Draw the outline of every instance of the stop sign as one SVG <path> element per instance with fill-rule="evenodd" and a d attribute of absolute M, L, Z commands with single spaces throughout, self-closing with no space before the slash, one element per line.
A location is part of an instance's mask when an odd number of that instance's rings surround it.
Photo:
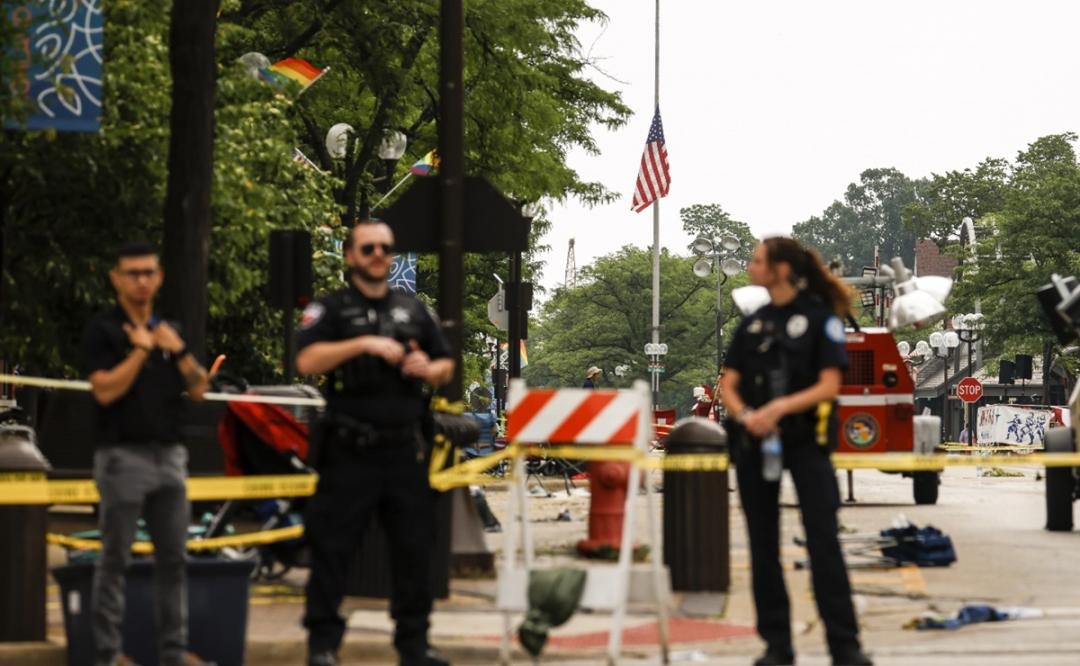
<path fill-rule="evenodd" d="M 976 403 L 983 395 L 983 385 L 979 380 L 973 377 L 968 377 L 963 379 L 957 384 L 956 391 L 958 398 L 967 403 Z"/>

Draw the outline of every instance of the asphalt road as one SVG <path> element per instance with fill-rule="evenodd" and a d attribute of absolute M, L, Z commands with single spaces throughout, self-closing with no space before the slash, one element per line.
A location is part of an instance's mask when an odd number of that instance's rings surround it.
<path fill-rule="evenodd" d="M 914 506 L 910 479 L 874 471 L 855 472 L 855 503 L 845 503 L 840 515 L 845 534 L 875 533 L 902 516 L 919 526 L 933 525 L 952 537 L 959 561 L 942 568 L 860 568 L 869 558 L 852 554 L 848 558 L 865 645 L 879 664 L 946 664 L 953 666 L 984 664 L 1080 664 L 1080 532 L 1054 533 L 1045 531 L 1044 486 L 1032 469 L 1008 468 L 1002 471 L 1023 476 L 983 476 L 989 469 L 960 467 L 945 471 L 937 505 Z M 806 554 L 791 541 L 801 530 L 793 489 L 785 478 L 784 557 L 792 600 L 799 664 L 829 664 L 807 574 L 793 565 Z M 584 535 L 587 498 L 534 499 L 529 510 L 537 525 L 537 550 L 558 553 Z M 971 625 L 950 631 L 916 631 L 903 626 L 924 612 L 949 614 L 968 604 L 1036 608 L 1045 615 L 1041 618 Z M 753 625 L 754 615 L 749 590 L 749 567 L 743 520 L 733 492 L 731 518 L 733 585 L 724 618 L 734 623 Z M 757 641 L 743 639 L 673 652 L 674 663 L 745 664 L 761 649 Z M 576 521 L 569 523 L 554 522 L 555 514 L 568 507 Z M 500 493 L 489 495 L 498 514 L 502 512 Z M 656 664 L 657 657 L 624 661 L 630 664 Z M 845 473 L 841 473 L 841 493 L 847 495 Z M 563 663 L 594 664 L 596 658 Z"/>

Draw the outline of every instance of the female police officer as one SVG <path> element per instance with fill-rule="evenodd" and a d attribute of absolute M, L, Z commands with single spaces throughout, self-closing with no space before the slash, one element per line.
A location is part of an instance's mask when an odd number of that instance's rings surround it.
<path fill-rule="evenodd" d="M 836 433 L 831 427 L 833 403 L 839 391 L 846 362 L 844 327 L 841 318 L 850 312 L 849 288 L 830 274 L 815 253 L 789 238 L 773 237 L 758 244 L 747 271 L 752 283 L 768 289 L 771 302 L 743 319 L 733 337 L 726 359 L 722 383 L 724 405 L 732 419 L 732 450 L 742 505 L 748 528 L 752 562 L 752 584 L 757 614 L 757 630 L 768 646 L 755 665 L 794 664 L 789 601 L 785 587 L 779 554 L 779 455 L 791 473 L 799 500 L 809 553 L 815 597 L 834 664 L 872 664 L 861 650 L 848 577 L 837 537 L 839 494 L 829 454 Z"/>

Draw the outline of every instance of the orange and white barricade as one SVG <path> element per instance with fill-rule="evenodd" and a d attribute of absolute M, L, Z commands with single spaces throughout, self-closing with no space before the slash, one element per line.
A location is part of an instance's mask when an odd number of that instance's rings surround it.
<path fill-rule="evenodd" d="M 510 383 L 507 410 L 507 438 L 513 444 L 551 443 L 590 446 L 622 445 L 644 456 L 648 454 L 653 435 L 651 399 L 647 383 L 638 380 L 629 390 L 554 389 L 529 389 L 522 379 Z M 516 446 L 513 459 L 514 479 L 512 484 L 503 561 L 499 568 L 496 605 L 504 617 L 501 657 L 502 664 L 509 664 L 514 615 L 526 612 L 529 571 L 534 568 L 534 545 L 527 515 L 526 478 L 523 451 Z M 619 558 L 616 564 L 590 564 L 586 569 L 586 582 L 580 606 L 584 608 L 610 611 L 613 615 L 607 652 L 609 664 L 615 664 L 621 651 L 622 631 L 629 599 L 633 544 L 634 506 L 641 477 L 641 467 L 635 463 L 630 469 Z M 660 525 L 654 489 L 646 482 L 649 554 L 659 628 L 662 663 L 668 663 L 667 586 L 660 551 Z"/>

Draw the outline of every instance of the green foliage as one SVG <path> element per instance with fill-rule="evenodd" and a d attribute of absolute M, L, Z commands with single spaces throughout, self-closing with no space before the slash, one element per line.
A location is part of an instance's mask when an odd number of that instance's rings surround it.
<path fill-rule="evenodd" d="M 793 236 L 817 248 L 826 262 L 839 258 L 847 275 L 858 275 L 862 266 L 873 266 L 875 246 L 879 247 L 882 260 L 886 261 L 895 256 L 901 256 L 908 267 L 913 265 L 916 235 L 903 224 L 902 214 L 905 206 L 915 201 L 917 188 L 920 192 L 923 184 L 911 180 L 894 168 L 865 169 L 860 175 L 860 182 L 849 184 L 842 201 L 835 201 L 819 216 L 815 216 L 793 226 Z"/>
<path fill-rule="evenodd" d="M 732 256 L 745 262 L 749 260 L 758 241 L 746 223 L 734 219 L 717 204 L 696 204 L 679 210 L 684 230 L 693 238 L 701 236 L 717 241 L 727 236 L 732 236 L 739 240 L 740 247 Z M 692 249 L 692 242 L 688 247 Z"/>
<path fill-rule="evenodd" d="M 210 272 L 210 354 L 227 353 L 229 369 L 261 383 L 280 378 L 280 314 L 266 305 L 267 237 L 271 228 L 303 228 L 315 231 L 317 290 L 340 286 L 340 260 L 332 246 L 345 235 L 339 221 L 352 219 L 406 172 L 407 166 L 437 145 L 438 57 L 438 5 L 424 0 L 353 2 L 340 0 L 222 0 L 217 39 L 218 78 Z M 74 374 L 80 329 L 89 316 L 113 300 L 106 278 L 115 246 L 132 238 L 161 239 L 171 89 L 167 45 L 170 4 L 115 0 L 105 3 L 107 39 L 105 99 L 101 134 L 9 133 L 0 134 L 0 216 L 5 242 L 0 358 L 14 359 L 37 374 Z M 466 172 L 486 176 L 502 190 L 524 201 L 576 197 L 597 203 L 614 197 L 601 184 L 584 181 L 564 162 L 573 147 L 595 152 L 592 124 L 617 128 L 630 114 L 618 97 L 586 79 L 587 60 L 573 37 L 578 23 L 606 18 L 581 0 L 492 0 L 468 3 L 465 34 Z M 483 373 L 481 332 L 494 332 L 483 313 L 495 286 L 490 273 L 506 274 L 504 256 L 470 256 L 466 258 L 465 331 L 472 355 L 465 363 L 466 381 Z M 300 96 L 295 88 L 280 93 L 244 75 L 235 58 L 249 51 L 262 51 L 272 60 L 295 55 L 332 71 Z M 376 153 L 385 129 L 398 128 L 408 135 L 409 151 L 390 174 Z M 356 139 L 344 161 L 332 161 L 323 144 L 327 128 L 341 121 L 354 126 Z M 531 248 L 523 267 L 527 280 L 542 268 L 535 258 L 549 223 L 542 217 L 534 222 Z M 420 267 L 421 297 L 435 297 L 435 258 L 424 257 Z M 292 147 L 301 147 L 326 173 L 300 167 L 291 160 Z M 11 42 L 9 32 L 0 32 L 0 48 Z M 13 115 L 0 97 L 0 117 Z"/>
<path fill-rule="evenodd" d="M 961 221 L 965 217 L 976 219 L 1002 209 L 1012 168 L 1006 160 L 988 157 L 973 170 L 950 171 L 941 176 L 934 174 L 925 186 L 920 186 L 917 201 L 907 205 L 903 212 L 904 225 L 916 233 L 918 238 L 934 240 L 941 245 L 959 238 L 958 231 Z"/>
<path fill-rule="evenodd" d="M 1004 192 L 1000 209 L 979 219 L 976 223 L 986 231 L 979 234 L 975 252 L 978 261 L 963 263 L 951 306 L 954 311 L 972 311 L 978 301 L 986 319 L 986 337 L 996 352 L 1042 355 L 1043 344 L 1055 340 L 1034 294 L 1037 289 L 1048 282 L 1051 274 L 1080 275 L 1080 168 L 1073 145 L 1078 137 L 1069 133 L 1040 138 L 1019 154 Z M 1065 357 L 1065 362 L 1075 372 L 1080 364 L 1075 354 Z M 958 248 L 953 251 L 962 255 L 967 253 Z"/>
<path fill-rule="evenodd" d="M 651 250 L 627 246 L 615 253 L 600 258 L 579 272 L 579 285 L 572 289 L 559 288 L 543 306 L 529 346 L 530 364 L 522 373 L 531 385 L 580 386 L 587 368 L 595 364 L 605 370 L 603 385 L 627 387 L 636 379 L 648 380 L 648 361 L 644 354 L 644 345 L 651 340 Z M 663 250 L 660 259 L 662 293 L 661 308 L 661 340 L 668 345 L 661 385 L 661 404 L 678 407 L 682 413 L 690 406 L 692 388 L 703 383 L 714 383 L 716 375 L 715 338 L 716 283 L 711 279 L 698 279 L 691 270 L 695 258 L 673 255 Z M 729 335 L 736 323 L 729 290 L 746 282 L 742 274 L 729 280 L 725 287 L 725 331 Z M 616 377 L 614 367 L 627 364 L 631 367 L 625 377 Z"/>

